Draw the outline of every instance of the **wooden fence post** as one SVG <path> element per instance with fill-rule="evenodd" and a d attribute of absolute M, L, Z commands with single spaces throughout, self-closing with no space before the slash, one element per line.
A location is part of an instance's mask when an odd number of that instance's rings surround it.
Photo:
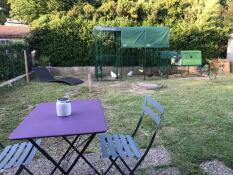
<path fill-rule="evenodd" d="M 25 70 L 26 80 L 28 84 L 29 82 L 29 78 L 28 67 L 27 54 L 26 50 L 24 50 L 24 58 L 25 66 Z"/>
<path fill-rule="evenodd" d="M 90 68 L 88 68 L 88 86 L 90 93 L 92 90 L 92 77 Z"/>

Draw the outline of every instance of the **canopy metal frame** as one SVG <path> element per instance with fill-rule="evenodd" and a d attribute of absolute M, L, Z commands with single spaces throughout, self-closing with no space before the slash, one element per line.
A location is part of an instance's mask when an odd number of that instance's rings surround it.
<path fill-rule="evenodd" d="M 123 75 L 123 68 L 133 66 L 140 66 L 143 71 L 144 80 L 146 79 L 146 75 L 148 72 L 152 72 L 152 66 L 159 68 L 165 64 L 167 68 L 170 64 L 170 60 L 168 61 L 160 58 L 160 51 L 168 49 L 166 48 L 151 48 L 153 47 L 148 48 L 144 47 L 138 48 L 128 48 L 122 47 L 121 42 L 121 35 L 122 27 L 108 27 L 96 26 L 93 31 L 94 38 L 95 52 L 95 75 L 97 82 L 100 78 L 102 82 L 104 76 L 103 71 L 104 67 L 108 66 L 113 67 L 113 72 L 117 75 L 116 79 L 122 79 Z M 103 42 L 110 42 L 109 37 L 111 40 L 111 46 Z M 106 37 L 106 40 L 103 39 Z"/>

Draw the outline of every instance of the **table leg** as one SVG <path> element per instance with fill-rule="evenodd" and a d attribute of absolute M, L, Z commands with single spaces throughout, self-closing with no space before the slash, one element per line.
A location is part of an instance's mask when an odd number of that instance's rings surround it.
<path fill-rule="evenodd" d="M 55 165 L 55 167 L 59 169 L 63 174 L 67 175 L 69 173 L 65 172 L 65 171 L 51 156 L 43 149 L 32 139 L 27 139 L 43 154 L 43 155 Z"/>
<path fill-rule="evenodd" d="M 61 163 L 67 155 L 70 150 L 71 150 L 72 146 L 71 145 L 74 145 L 79 137 L 80 136 L 76 136 L 72 142 L 70 142 L 71 144 L 65 153 L 63 155 L 59 161 L 58 162 L 59 166 Z M 56 165 L 50 174 L 51 175 L 53 175 L 57 168 Z"/>
<path fill-rule="evenodd" d="M 71 165 L 67 171 L 67 173 L 68 175 L 73 168 L 77 162 L 80 158 L 81 156 L 87 148 L 94 138 L 96 134 L 92 134 L 87 141 L 83 148 L 80 152 L 80 153 Z"/>
<path fill-rule="evenodd" d="M 101 173 L 97 171 L 95 167 L 85 158 L 83 154 L 81 154 L 79 150 L 76 148 L 72 142 L 70 142 L 70 140 L 64 136 L 62 137 L 70 146 L 71 147 L 72 147 L 75 152 L 79 155 L 80 155 L 81 158 L 94 170 L 96 174 L 101 175 Z"/>

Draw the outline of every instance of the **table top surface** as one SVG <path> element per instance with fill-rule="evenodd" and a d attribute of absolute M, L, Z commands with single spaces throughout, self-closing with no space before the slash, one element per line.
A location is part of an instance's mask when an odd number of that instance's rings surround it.
<path fill-rule="evenodd" d="M 38 104 L 32 111 L 28 116 L 26 116 L 22 123 L 10 134 L 9 139 L 14 140 L 23 139 L 40 138 L 49 137 L 70 136 L 75 135 L 94 134 L 99 133 L 106 132 L 108 128 L 104 114 L 101 102 L 97 99 L 90 99 L 86 100 L 77 100 L 71 101 L 72 111 L 71 116 L 65 117 L 58 117 L 56 114 L 56 102 L 51 102 Z"/>

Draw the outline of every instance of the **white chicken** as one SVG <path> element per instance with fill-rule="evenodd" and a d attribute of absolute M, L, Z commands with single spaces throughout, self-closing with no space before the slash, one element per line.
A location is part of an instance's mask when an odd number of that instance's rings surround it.
<path fill-rule="evenodd" d="M 117 77 L 117 74 L 111 71 L 111 76 L 114 80 L 115 79 L 119 76 L 119 72 Z"/>
<path fill-rule="evenodd" d="M 133 71 L 129 71 L 131 72 L 128 72 L 127 76 L 130 77 L 134 76 L 133 75 Z"/>

